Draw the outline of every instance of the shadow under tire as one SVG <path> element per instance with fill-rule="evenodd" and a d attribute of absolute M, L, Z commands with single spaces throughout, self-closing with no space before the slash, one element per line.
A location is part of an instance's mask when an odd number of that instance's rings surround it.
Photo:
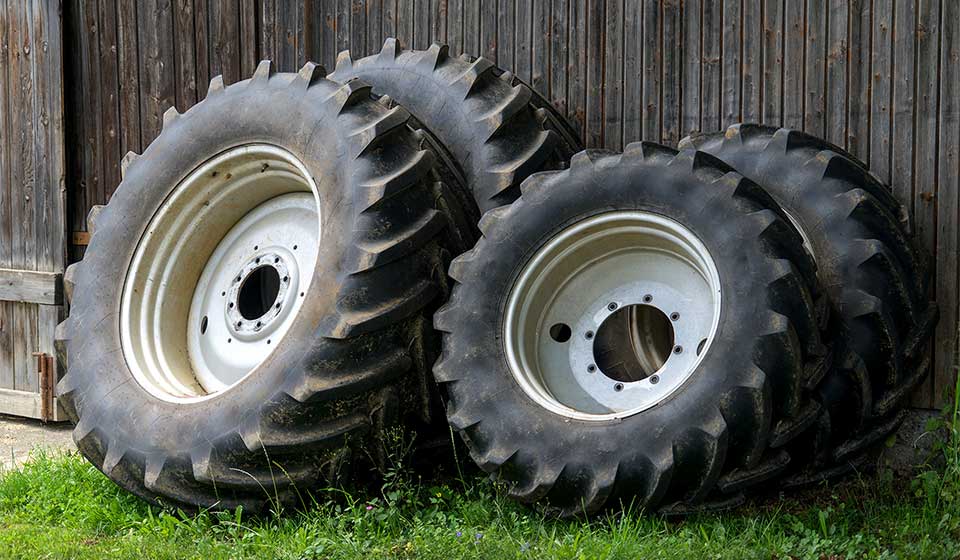
<path fill-rule="evenodd" d="M 483 235 L 475 248 L 451 262 L 450 275 L 457 283 L 448 302 L 435 316 L 435 327 L 444 332 L 442 354 L 433 371 L 448 398 L 447 415 L 479 466 L 508 485 L 511 496 L 525 502 L 540 502 L 564 516 L 595 512 L 608 505 L 631 502 L 646 509 L 678 513 L 701 507 L 736 503 L 741 491 L 780 474 L 791 459 L 782 449 L 816 417 L 806 386 L 826 353 L 820 337 L 815 266 L 801 246 L 801 238 L 764 191 L 708 154 L 677 151 L 651 143 L 629 144 L 622 155 L 588 151 L 575 155 L 568 170 L 539 173 L 524 181 L 521 197 L 512 204 L 487 212 L 479 224 Z M 676 262 L 693 261 L 703 254 L 715 264 L 717 304 L 708 343 L 672 349 L 691 360 L 671 371 L 672 353 L 655 372 L 661 379 L 610 379 L 601 362 L 581 362 L 577 337 L 601 339 L 600 330 L 586 330 L 582 321 L 637 304 L 657 305 L 660 290 L 669 295 L 669 283 L 659 281 L 646 296 L 642 276 L 621 284 L 611 279 L 611 298 L 577 306 L 567 329 L 551 324 L 553 310 L 574 309 L 534 290 L 536 304 L 520 314 L 512 312 L 527 283 L 528 271 L 545 264 L 559 240 L 572 239 L 569 253 L 587 246 L 599 231 L 576 228 L 624 219 L 639 219 L 640 239 L 649 240 L 683 234 L 663 252 L 656 248 L 644 257 L 702 243 L 702 248 Z M 601 270 L 602 258 L 544 266 L 542 270 Z M 670 384 L 670 371 L 683 375 L 668 393 L 645 401 L 641 391 Z M 545 309 L 543 319 L 533 314 L 532 329 L 507 329 L 520 317 L 537 313 L 531 309 Z M 662 308 L 680 341 L 685 315 Z M 523 337 L 530 337 L 543 360 L 525 357 Z M 576 391 L 600 378 L 607 393 Z M 611 402 L 606 409 L 593 406 L 583 394 Z M 629 241 L 610 254 L 610 258 L 632 249 Z M 573 276 L 569 286 L 590 285 Z M 633 396 L 618 405 L 616 393 Z M 679 305 L 691 305 L 683 298 L 667 298 Z M 557 299 L 571 294 L 561 285 Z M 572 346 L 554 351 L 551 344 Z"/>
<path fill-rule="evenodd" d="M 243 508 L 250 510 L 309 503 L 305 492 L 385 465 L 385 437 L 408 418 L 424 413 L 428 398 L 423 393 L 435 339 L 428 320 L 446 291 L 445 256 L 465 243 L 451 241 L 443 191 L 433 155 L 403 109 L 380 105 L 362 81 L 341 84 L 325 79 L 325 69 L 308 62 L 299 73 L 275 73 L 264 60 L 250 79 L 225 87 L 220 77 L 213 78 L 206 98 L 181 116 L 173 108 L 165 114 L 163 130 L 142 155 L 124 158 L 124 179 L 107 206 L 94 208 L 88 221 L 93 234 L 84 258 L 64 274 L 71 314 L 58 328 L 58 357 L 69 367 L 57 390 L 66 412 L 76 424 L 74 438 L 82 454 L 114 482 L 150 502 L 179 507 Z M 140 248 L 177 244 L 176 236 L 160 236 L 161 216 L 189 216 L 187 223 L 213 228 L 224 210 L 251 198 L 270 204 L 297 175 L 315 202 L 317 244 L 313 248 L 271 236 L 282 230 L 282 221 L 269 228 L 264 243 L 236 250 L 250 251 L 251 271 L 241 285 L 257 280 L 260 290 L 247 298 L 237 277 L 238 305 L 233 306 L 231 282 L 211 292 L 225 301 L 212 305 L 238 321 L 225 325 L 215 314 L 185 323 L 173 313 L 186 305 L 174 299 L 155 316 L 163 325 L 156 350 L 177 343 L 223 332 L 221 342 L 240 356 L 269 344 L 270 350 L 236 382 L 216 391 L 199 374 L 198 360 L 190 358 L 194 369 L 170 367 L 169 371 L 197 374 L 192 378 L 154 375 L 136 350 L 149 336 L 125 336 L 127 309 L 139 289 L 146 293 L 181 284 L 196 297 L 207 271 L 186 267 L 181 275 L 163 276 L 163 264 L 137 285 Z M 221 246 L 191 232 L 193 242 L 184 253 L 209 264 Z M 288 301 L 297 302 L 281 337 L 263 340 L 271 316 L 282 317 Z M 182 186 L 194 177 L 209 198 L 193 204 Z M 290 163 L 257 158 L 273 152 L 289 155 Z M 279 273 L 262 275 L 262 258 Z M 225 155 L 239 154 L 230 166 L 218 164 Z M 284 292 L 282 286 L 297 280 L 301 289 Z M 130 322 L 150 334 L 149 321 Z M 262 305 L 275 293 L 276 307 Z M 261 207 L 237 217 L 239 224 Z M 288 256 L 307 251 L 310 260 Z M 176 363 L 178 351 L 162 354 Z M 167 212 L 180 199 L 185 206 Z M 245 150 L 259 145 L 252 157 Z"/>
<path fill-rule="evenodd" d="M 834 341 L 834 362 L 814 391 L 823 411 L 814 428 L 800 440 L 796 455 L 807 456 L 806 470 L 795 475 L 787 484 L 815 482 L 850 468 L 899 426 L 911 391 L 920 384 L 930 370 L 929 342 L 938 318 L 937 306 L 927 298 L 929 279 L 926 257 L 910 233 L 907 214 L 888 188 L 851 155 L 819 138 L 795 130 L 750 124 L 739 124 L 717 133 L 688 136 L 679 146 L 709 152 L 763 186 L 789 213 L 803 233 L 818 265 L 818 276 L 832 311 L 827 335 Z"/>

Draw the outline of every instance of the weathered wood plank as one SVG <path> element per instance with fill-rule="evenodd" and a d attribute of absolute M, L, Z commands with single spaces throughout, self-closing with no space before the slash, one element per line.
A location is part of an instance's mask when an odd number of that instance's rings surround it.
<path fill-rule="evenodd" d="M 761 120 L 764 124 L 779 126 L 783 125 L 783 38 L 782 5 L 780 0 L 763 0 L 763 19 L 761 103 Z"/>
<path fill-rule="evenodd" d="M 621 127 L 623 142 L 625 144 L 643 139 L 644 107 L 645 54 L 652 49 L 647 48 L 643 17 L 644 5 L 651 2 L 639 2 L 627 1 L 624 6 L 623 23 L 625 40 L 623 46 L 623 72 L 624 80 L 622 85 L 623 101 L 623 111 Z"/>
<path fill-rule="evenodd" d="M 58 305 L 62 303 L 61 282 L 61 273 L 26 270 L 0 268 L 0 300 L 15 302 L 51 305 Z M 56 232 L 51 230 L 51 234 Z"/>
<path fill-rule="evenodd" d="M 239 7 L 237 3 L 226 0 L 209 0 L 209 22 L 210 40 L 209 45 L 210 69 L 211 75 L 223 75 L 225 85 L 234 83 L 241 80 L 240 67 L 239 40 Z"/>
<path fill-rule="evenodd" d="M 355 58 L 358 59 L 367 55 L 366 42 L 367 23 L 366 19 L 367 15 L 367 0 L 353 0 L 350 4 L 350 30 L 349 39 L 350 43 L 348 47 Z M 418 5 L 423 3 L 421 0 Z"/>
<path fill-rule="evenodd" d="M 516 32 L 515 21 L 516 13 L 515 0 L 499 0 L 496 8 L 498 17 L 496 35 L 497 49 L 497 56 L 496 63 L 502 68 L 513 71 L 514 64 Z M 555 3 L 554 9 L 558 8 Z"/>
<path fill-rule="evenodd" d="M 661 12 L 662 25 L 662 74 L 661 83 L 662 93 L 660 106 L 661 110 L 661 142 L 674 147 L 683 135 L 680 119 L 682 96 L 682 44 L 683 40 L 681 24 L 681 13 L 678 0 L 663 0 Z"/>
<path fill-rule="evenodd" d="M 337 53 L 350 50 L 350 39 L 351 9 L 352 0 L 339 0 L 335 1 L 336 9 L 335 27 L 336 33 L 336 49 Z M 409 35 L 406 39 L 410 39 Z"/>
<path fill-rule="evenodd" d="M 499 56 L 498 51 L 499 46 L 498 41 L 498 14 L 497 9 L 498 5 L 497 0 L 479 0 L 475 3 L 479 4 L 478 54 L 492 61 L 496 62 Z"/>
<path fill-rule="evenodd" d="M 13 266 L 13 228 L 12 207 L 15 191 L 11 179 L 12 168 L 13 142 L 4 141 L 12 130 L 10 119 L 10 82 L 9 78 L 10 28 L 11 23 L 10 19 L 9 0 L 0 0 L 0 79 L 0 135 L 4 140 L 0 144 L 0 266 Z M 0 388 L 13 389 L 15 370 L 13 320 L 13 303 L 0 301 Z M 79 49 L 80 39 L 77 33 L 69 35 Z M 78 135 L 81 139 L 85 138 L 80 120 Z"/>
<path fill-rule="evenodd" d="M 120 182 L 119 163 L 121 155 L 119 143 L 119 131 L 120 125 L 119 106 L 117 97 L 119 93 L 118 75 L 116 5 L 102 1 L 99 5 L 99 21 L 98 28 L 101 102 L 100 109 L 102 160 L 102 183 L 106 189 L 112 189 Z M 35 84 L 35 91 L 39 94 L 43 93 L 44 84 Z M 37 165 L 37 172 L 43 172 L 43 166 Z M 40 55 L 43 51 L 35 51 Z M 39 183 L 42 189 L 44 183 Z M 106 198 L 105 191 L 102 196 Z M 37 153 L 43 153 L 42 149 Z"/>
<path fill-rule="evenodd" d="M 396 37 L 400 40 L 401 44 L 409 48 L 414 48 L 414 15 L 413 10 L 414 6 L 414 2 L 410 0 L 397 0 L 395 11 L 396 17 Z"/>
<path fill-rule="evenodd" d="M 173 15 L 170 3 L 159 0 L 145 0 L 137 6 L 140 66 L 141 70 L 140 83 L 141 145 L 146 146 L 158 135 L 162 128 L 162 116 L 167 109 L 175 104 L 175 90 L 173 64 Z"/>
<path fill-rule="evenodd" d="M 252 75 L 260 59 L 259 38 L 257 32 L 257 18 L 258 14 L 256 0 L 240 0 L 239 13 L 239 70 L 241 79 L 246 79 Z"/>
<path fill-rule="evenodd" d="M 383 7 L 383 0 L 367 0 L 366 7 L 366 52 L 370 54 L 379 53 L 385 40 L 382 29 Z M 446 2 L 443 0 L 434 0 L 438 2 Z M 445 3 L 441 4 L 445 7 Z"/>
<path fill-rule="evenodd" d="M 464 16 L 463 12 L 464 8 L 464 2 L 469 0 L 447 0 L 447 41 L 451 54 L 457 55 L 465 52 L 464 45 L 464 33 L 463 26 Z"/>
<path fill-rule="evenodd" d="M 804 100 L 804 117 L 803 124 L 806 131 L 821 137 L 825 136 L 826 88 L 827 0 L 808 0 L 806 5 L 805 70 L 805 78 L 803 90 Z"/>
<path fill-rule="evenodd" d="M 41 402 L 39 393 L 28 391 L 24 391 L 8 389 L 0 389 L 0 413 L 27 418 L 41 419 Z M 55 417 L 50 421 L 57 422 L 67 421 L 68 418 L 59 403 L 55 401 Z"/>
<path fill-rule="evenodd" d="M 722 0 L 721 75 L 722 84 L 720 89 L 721 99 L 721 125 L 725 126 L 741 121 L 742 86 L 741 79 L 741 67 L 743 63 L 743 48 L 741 37 L 746 31 L 743 26 L 743 13 L 741 0 Z"/>
<path fill-rule="evenodd" d="M 532 39 L 531 35 L 532 25 L 532 0 L 516 0 L 515 9 L 515 37 L 513 71 L 517 77 L 529 84 L 532 77 Z"/>
<path fill-rule="evenodd" d="M 871 81 L 870 72 L 871 57 L 870 46 L 870 38 L 872 26 L 872 3 L 868 0 L 850 0 L 850 29 L 849 82 L 849 96 L 851 100 L 848 106 L 848 117 L 846 149 L 863 162 L 869 162 L 870 138 L 870 109 L 869 105 Z"/>
<path fill-rule="evenodd" d="M 546 98 L 549 93 L 550 52 L 549 54 L 550 34 L 550 23 L 547 11 L 548 1 L 538 0 L 533 3 L 532 17 L 531 22 L 532 28 L 531 35 L 533 40 L 531 47 L 531 75 L 530 84 L 534 90 Z M 608 31 L 608 35 L 620 36 L 622 25 Z M 621 0 L 608 0 L 608 4 L 612 6 Z M 622 73 L 618 74 L 622 77 Z"/>
<path fill-rule="evenodd" d="M 175 74 L 174 79 L 175 105 L 181 113 L 187 110 L 198 101 L 197 94 L 197 80 L 195 50 L 194 4 L 193 0 L 177 0 L 173 3 L 174 65 Z M 127 151 L 120 150 L 119 152 L 121 159 Z"/>
<path fill-rule="evenodd" d="M 417 0 L 413 2 L 413 44 L 416 49 L 426 49 L 429 45 L 429 32 L 430 28 L 429 15 L 429 0 Z"/>
<path fill-rule="evenodd" d="M 623 137 L 623 118 L 624 40 L 623 32 L 624 26 L 624 7 L 621 0 L 607 0 L 605 13 L 604 56 L 605 63 L 604 70 L 603 117 L 603 145 L 610 149 L 618 151 L 622 149 Z M 535 81 L 537 71 L 534 75 Z"/>
<path fill-rule="evenodd" d="M 804 28 L 804 2 L 786 1 L 784 7 L 783 87 L 782 91 L 783 101 L 783 126 L 802 130 L 804 123 Z"/>
<path fill-rule="evenodd" d="M 742 74 L 740 78 L 741 88 L 741 121 L 746 122 L 758 122 L 762 120 L 761 95 L 762 72 L 763 68 L 762 49 L 763 41 L 762 0 L 743 0 L 742 27 Z"/>
<path fill-rule="evenodd" d="M 702 39 L 701 128 L 705 133 L 720 130 L 722 126 L 721 100 L 722 96 L 721 49 L 723 21 L 720 2 L 706 1 L 702 5 L 702 20 L 703 24 Z"/>
<path fill-rule="evenodd" d="M 586 109 L 585 146 L 589 148 L 596 148 L 603 146 L 603 106 L 604 98 L 603 85 L 605 16 L 604 12 L 605 4 L 602 0 L 591 0 L 587 2 L 588 8 L 586 30 L 587 39 L 586 50 Z"/>
<path fill-rule="evenodd" d="M 913 153 L 915 120 L 914 107 L 915 55 L 916 23 L 915 5 L 904 2 L 896 2 L 896 11 L 893 18 L 893 57 L 891 63 L 893 77 L 891 81 L 893 89 L 890 113 L 892 122 L 890 145 L 891 186 L 896 197 L 912 215 L 913 197 Z"/>
<path fill-rule="evenodd" d="M 828 15 L 825 98 L 825 139 L 836 145 L 841 146 L 845 145 L 846 135 L 848 93 L 847 66 L 848 46 L 847 42 L 849 6 L 846 0 L 829 0 Z"/>
<path fill-rule="evenodd" d="M 447 38 L 447 0 L 431 0 L 430 17 L 430 28 L 431 26 L 429 41 L 432 44 L 446 44 Z"/>
<path fill-rule="evenodd" d="M 643 3 L 642 26 L 642 99 L 641 115 L 642 121 L 641 140 L 659 141 L 661 134 L 660 120 L 661 104 L 660 94 L 661 86 L 661 74 L 662 52 L 660 16 L 660 8 L 658 0 L 647 0 Z"/>
<path fill-rule="evenodd" d="M 890 162 L 891 134 L 891 112 L 893 47 L 892 34 L 892 0 L 874 0 L 874 13 L 872 33 L 871 64 L 870 127 L 870 156 L 868 161 L 871 170 L 886 182 L 890 182 L 891 174 Z"/>
<path fill-rule="evenodd" d="M 913 224 L 915 234 L 931 256 L 936 252 L 936 208 L 938 153 L 939 57 L 939 37 L 940 33 L 939 0 L 920 0 L 917 5 L 916 63 L 915 100 L 915 132 L 913 148 Z M 934 407 L 935 373 L 920 387 L 915 391 L 911 405 L 921 407 Z M 937 363 L 938 354 L 934 351 L 936 346 L 932 340 L 927 349 L 934 358 L 933 372 L 952 365 Z M 937 278 L 937 259 L 930 259 L 930 278 Z"/>
<path fill-rule="evenodd" d="M 463 23 L 463 31 L 464 51 L 472 56 L 479 56 L 482 54 L 481 47 L 480 22 L 481 0 L 464 0 L 462 11 Z"/>
<path fill-rule="evenodd" d="M 701 58 L 701 34 L 702 8 L 700 0 L 688 0 L 682 3 L 683 21 L 683 70 L 681 118 L 683 135 L 701 130 L 701 75 L 702 71 Z"/>
<path fill-rule="evenodd" d="M 934 381 L 935 407 L 952 400 L 956 378 L 957 353 L 958 349 L 957 330 L 959 306 L 958 287 L 960 248 L 960 167 L 960 4 L 950 1 L 941 3 L 941 51 L 939 153 L 937 200 L 937 258 L 936 293 L 941 312 L 940 320 L 938 324 L 935 360 L 938 365 Z"/>
<path fill-rule="evenodd" d="M 567 87 L 568 33 L 568 14 L 569 8 L 567 0 L 552 0 L 550 14 L 551 20 L 550 43 L 550 70 L 549 99 L 560 114 L 566 115 L 567 109 Z"/>
<path fill-rule="evenodd" d="M 569 3 L 569 36 L 568 40 L 569 48 L 567 67 L 568 84 L 567 105 L 567 116 L 573 128 L 579 133 L 581 140 L 585 141 L 586 104 L 586 35 L 584 27 L 586 23 L 586 7 L 584 2 L 575 1 Z"/>

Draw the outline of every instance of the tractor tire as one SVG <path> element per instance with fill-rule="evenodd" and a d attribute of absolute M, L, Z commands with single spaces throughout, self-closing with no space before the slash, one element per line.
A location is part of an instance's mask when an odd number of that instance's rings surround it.
<path fill-rule="evenodd" d="M 451 262 L 450 275 L 456 282 L 449 301 L 435 316 L 435 326 L 443 333 L 443 351 L 433 373 L 448 397 L 448 418 L 479 466 L 507 484 L 511 496 L 523 502 L 541 502 L 563 516 L 592 513 L 617 502 L 670 513 L 726 507 L 739 502 L 744 491 L 784 472 L 791 459 L 783 448 L 818 416 L 819 409 L 806 393 L 828 353 L 821 341 L 816 272 L 799 235 L 763 190 L 706 153 L 680 152 L 651 143 L 633 143 L 621 155 L 591 150 L 575 155 L 568 170 L 537 173 L 524 182 L 521 197 L 512 204 L 487 212 L 480 223 L 482 238 L 473 249 Z"/>
<path fill-rule="evenodd" d="M 537 171 L 563 168 L 575 152 L 581 149 L 575 134 L 547 103 L 507 72 L 503 72 L 487 59 L 449 56 L 448 47 L 434 44 L 426 51 L 404 51 L 396 39 L 386 39 L 380 53 L 353 61 L 348 51 L 341 52 L 331 79 L 341 81 L 359 78 L 372 85 L 376 93 L 387 96 L 405 108 L 451 151 L 480 212 L 512 202 L 519 196 L 519 186 L 526 177 Z"/>
<path fill-rule="evenodd" d="M 867 171 L 866 166 L 839 148 L 810 135 L 793 130 L 741 123 L 718 133 L 687 137 L 679 146 L 709 152 L 763 186 L 779 202 L 804 235 L 805 242 L 817 262 L 819 279 L 833 312 L 827 335 L 833 340 L 835 361 L 814 393 L 824 412 L 813 431 L 801 440 L 808 450 L 795 453 L 809 456 L 805 470 L 794 475 L 786 484 L 815 482 L 823 478 L 835 476 L 855 466 L 857 459 L 899 427 L 908 398 L 930 369 L 929 341 L 938 317 L 936 304 L 927 300 L 928 273 L 925 257 L 910 234 L 906 212 L 894 198 L 889 188 Z"/>
<path fill-rule="evenodd" d="M 141 156 L 127 154 L 121 184 L 107 206 L 94 208 L 88 221 L 93 236 L 82 261 L 69 267 L 64 277 L 71 314 L 58 328 L 58 357 L 69 366 L 57 389 L 66 412 L 75 423 L 74 440 L 82 454 L 115 483 L 150 502 L 185 508 L 263 509 L 303 504 L 305 492 L 386 466 L 390 433 L 427 414 L 429 369 L 440 346 L 429 319 L 447 293 L 446 262 L 475 240 L 458 238 L 450 226 L 451 203 L 440 182 L 436 158 L 404 109 L 384 107 L 361 81 L 339 84 L 325 79 L 326 70 L 309 62 L 297 73 L 275 73 L 265 60 L 250 79 L 225 87 L 221 77 L 212 79 L 207 97 L 182 115 L 172 108 L 164 116 L 163 130 Z"/>

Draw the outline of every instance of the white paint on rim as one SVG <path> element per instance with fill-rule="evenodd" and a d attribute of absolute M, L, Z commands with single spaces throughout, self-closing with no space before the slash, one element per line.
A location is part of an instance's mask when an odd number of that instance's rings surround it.
<path fill-rule="evenodd" d="M 540 406 L 565 417 L 589 421 L 604 421 L 627 417 L 646 410 L 665 400 L 686 382 L 706 356 L 719 324 L 721 296 L 719 273 L 706 247 L 691 230 L 671 219 L 655 213 L 640 211 L 619 211 L 597 215 L 571 225 L 550 239 L 523 268 L 507 299 L 504 327 L 504 343 L 508 366 L 521 389 Z M 638 381 L 616 382 L 596 368 L 592 337 L 615 311 L 631 305 L 651 305 L 673 320 L 674 350 L 656 373 Z M 548 334 L 552 325 L 569 325 L 572 335 L 567 342 L 558 342 Z M 635 344 L 637 340 L 625 340 L 625 344 Z"/>
<path fill-rule="evenodd" d="M 291 326 L 310 287 L 320 244 L 319 191 L 304 164 L 287 150 L 268 144 L 249 144 L 227 150 L 196 168 L 177 185 L 155 214 L 141 238 L 127 272 L 121 304 L 120 329 L 122 352 L 134 379 L 153 396 L 169 402 L 192 402 L 207 399 L 236 386 L 266 360 Z M 230 280 L 245 279 L 258 267 L 257 259 L 269 259 L 288 279 L 275 300 L 281 306 L 239 329 L 231 327 L 240 286 Z"/>

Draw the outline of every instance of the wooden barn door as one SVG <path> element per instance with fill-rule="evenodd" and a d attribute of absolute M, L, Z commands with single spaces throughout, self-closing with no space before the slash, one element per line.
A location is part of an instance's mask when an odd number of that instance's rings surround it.
<path fill-rule="evenodd" d="M 53 357 L 54 330 L 62 315 L 61 278 L 65 260 L 64 161 L 62 102 L 61 27 L 60 0 L 0 0 L 0 172 L 0 413 L 57 421 L 60 415 L 52 393 L 58 376 Z"/>

